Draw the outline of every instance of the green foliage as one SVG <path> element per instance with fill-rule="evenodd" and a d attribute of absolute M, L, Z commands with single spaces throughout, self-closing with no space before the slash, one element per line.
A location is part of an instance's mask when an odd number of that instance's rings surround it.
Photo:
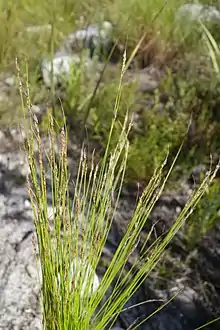
<path fill-rule="evenodd" d="M 187 88 L 186 84 L 181 87 L 181 97 L 180 99 L 175 96 L 166 84 L 171 81 L 171 77 L 169 73 L 169 77 L 162 82 L 162 86 L 166 92 L 170 93 L 170 99 L 162 112 L 159 109 L 158 91 L 155 93 L 154 100 L 155 105 L 152 109 L 142 108 L 139 120 L 141 124 L 141 134 L 132 129 L 129 137 L 130 145 L 127 172 L 126 176 L 127 180 L 148 180 L 153 173 L 153 169 L 159 165 L 166 155 L 168 146 L 173 155 L 182 141 L 188 125 L 189 115 L 184 113 L 183 109 L 187 108 L 193 96 L 187 92 Z M 94 83 L 90 78 L 85 79 L 80 68 L 73 68 L 72 74 L 67 83 L 67 100 L 64 106 L 65 111 L 68 116 L 75 124 L 79 121 L 79 126 L 83 126 L 83 120 L 86 119 L 86 124 L 91 133 L 90 137 L 94 140 L 97 140 L 104 149 L 108 140 L 108 136 L 113 114 L 112 106 L 114 103 L 114 97 L 117 93 L 117 82 L 108 82 L 99 87 L 94 98 Z M 121 103 L 118 110 L 118 117 L 111 143 L 112 145 L 116 145 L 121 127 L 121 125 L 127 112 L 132 117 L 137 107 L 135 103 L 135 84 L 126 84 L 126 81 L 122 86 L 122 92 Z M 178 105 L 179 111 L 175 110 Z"/>
<path fill-rule="evenodd" d="M 216 180 L 212 186 L 208 189 L 206 193 L 206 197 L 198 206 L 195 213 L 190 217 L 190 220 L 186 227 L 186 240 L 188 244 L 191 248 L 201 241 L 202 237 L 210 230 L 219 222 L 220 210 L 220 185 L 219 180 Z M 204 32 L 204 37 L 206 45 L 208 49 L 209 53 L 217 78 L 219 80 L 219 68 L 220 50 L 218 44 L 208 29 L 201 23 L 201 26 Z M 214 143 L 215 147 L 219 148 L 219 144 Z M 213 128 L 214 134 L 218 132 Z M 218 120 L 218 116 L 216 119 Z"/>
<path fill-rule="evenodd" d="M 122 85 L 122 101 L 119 107 L 117 122 L 111 142 L 112 146 L 116 144 L 123 120 L 128 110 L 130 117 L 138 114 L 138 118 L 134 124 L 129 135 L 130 146 L 126 174 L 126 181 L 142 180 L 147 181 L 151 176 L 154 168 L 158 166 L 164 158 L 169 147 L 170 156 L 175 154 L 185 135 L 191 118 L 192 124 L 178 163 L 189 169 L 195 165 L 195 160 L 200 161 L 210 153 L 220 149 L 220 145 L 217 133 L 219 128 L 218 114 L 215 109 L 219 101 L 219 81 L 212 77 L 211 69 L 208 65 L 203 75 L 198 82 L 196 71 L 185 71 L 182 67 L 178 73 L 173 73 L 168 69 L 161 82 L 159 87 L 153 95 L 139 95 L 139 104 L 143 101 L 144 106 L 136 104 L 135 84 L 127 84 L 125 79 Z M 67 85 L 67 96 L 64 108 L 69 119 L 81 129 L 86 124 L 90 138 L 96 141 L 105 149 L 113 113 L 112 106 L 114 102 L 114 96 L 117 92 L 117 81 L 105 77 L 105 82 L 100 84 L 95 92 L 96 84 L 93 78 L 85 77 L 80 67 L 74 68 Z M 166 100 L 161 101 L 162 97 Z"/>
<path fill-rule="evenodd" d="M 2 28 L 0 32 L 0 55 L 2 68 L 14 64 L 14 54 L 19 55 L 25 54 L 29 56 L 30 60 L 34 59 L 38 59 L 50 50 L 51 34 L 44 31 L 35 33 L 27 32 L 26 28 L 31 25 L 39 26 L 51 24 L 55 27 L 54 42 L 57 47 L 61 40 L 69 33 L 75 29 L 83 27 L 94 22 L 99 22 L 105 19 L 112 21 L 115 26 L 115 38 L 120 40 L 123 44 L 127 43 L 129 49 L 133 49 L 145 32 L 146 37 L 141 48 L 145 49 L 147 42 L 155 38 L 155 55 L 165 55 L 172 47 L 176 48 L 176 44 L 182 46 L 185 42 L 186 36 L 190 36 L 193 43 L 188 42 L 188 50 L 198 50 L 199 40 L 195 27 L 190 24 L 177 24 L 175 17 L 178 7 L 186 1 L 182 0 L 180 1 L 170 0 L 165 2 L 162 0 L 135 1 L 131 0 L 103 0 L 101 7 L 99 1 L 95 0 L 87 0 L 86 2 L 67 0 L 49 0 L 46 2 L 42 0 L 37 1 L 31 0 L 12 1 L 2 0 L 0 6 L 0 17 L 2 24 Z"/>
<path fill-rule="evenodd" d="M 114 110 L 113 106 L 115 102 L 115 96 L 118 90 L 118 85 L 120 77 L 112 79 L 108 74 L 104 76 L 104 82 L 98 79 L 96 69 L 92 74 L 86 75 L 82 68 L 74 66 L 67 82 L 66 80 L 66 99 L 64 103 L 65 114 L 68 116 L 69 122 L 73 124 L 76 128 L 80 126 L 80 131 L 86 125 L 90 132 L 90 138 L 98 141 L 103 148 L 105 148 L 107 144 L 109 132 L 111 125 Z M 117 122 L 116 124 L 111 142 L 111 145 L 116 144 L 118 140 L 118 136 L 121 129 L 121 124 L 124 120 L 126 114 L 131 112 L 131 110 L 134 105 L 134 94 L 135 88 L 134 84 L 125 84 L 122 85 L 121 95 L 121 102 L 119 106 Z M 94 60 L 94 66 L 96 65 L 95 58 Z M 84 65 L 82 61 L 82 66 Z"/>
<path fill-rule="evenodd" d="M 126 171 L 126 181 L 149 180 L 153 173 L 153 169 L 159 165 L 164 158 L 169 147 L 171 157 L 175 154 L 187 130 L 189 121 L 192 115 L 192 126 L 178 162 L 184 168 L 190 169 L 197 162 L 204 159 L 210 153 L 219 153 L 220 149 L 219 134 L 220 125 L 219 108 L 220 101 L 219 58 L 220 54 L 218 44 L 219 26 L 214 23 L 208 26 L 213 35 L 207 29 L 194 22 L 177 24 L 175 17 L 177 8 L 186 1 L 167 1 L 157 0 L 144 1 L 122 0 L 116 1 L 104 0 L 100 8 L 100 1 L 94 0 L 83 2 L 68 0 L 46 1 L 22 0 L 18 2 L 2 0 L 0 4 L 0 17 L 2 24 L 2 28 L 0 32 L 0 62 L 3 69 L 8 70 L 14 66 L 14 56 L 28 55 L 31 74 L 31 79 L 35 80 L 41 57 L 51 51 L 51 43 L 56 48 L 65 36 L 76 28 L 84 26 L 88 23 L 108 19 L 115 23 L 115 38 L 126 44 L 129 51 L 137 44 L 141 37 L 145 34 L 141 47 L 143 58 L 150 51 L 145 49 L 148 43 L 152 41 L 155 55 L 167 54 L 172 48 L 181 51 L 181 59 L 175 67 L 177 73 L 167 70 L 155 95 L 141 95 L 140 100 L 145 99 L 145 106 L 140 107 L 135 96 L 135 84 L 123 83 L 121 93 L 121 102 L 118 108 L 118 114 L 112 134 L 111 143 L 111 148 L 116 147 L 126 113 L 131 118 L 133 114 L 139 118 L 130 131 L 128 139 L 130 146 Z M 118 80 L 106 77 L 99 83 L 97 73 L 98 62 L 94 58 L 92 68 L 88 74 L 85 73 L 86 54 L 82 52 L 80 65 L 73 66 L 70 77 L 66 84 L 63 106 L 69 122 L 84 133 L 86 125 L 89 138 L 97 141 L 104 151 L 108 143 L 108 136 L 114 113 L 113 106 L 118 89 Z M 40 26 L 50 24 L 54 25 L 54 31 L 32 33 L 26 32 L 26 27 L 30 25 Z M 209 52 L 216 75 L 214 75 L 206 56 L 203 61 L 202 57 L 208 52 L 204 47 L 204 40 Z M 42 123 L 43 132 L 50 126 L 46 115 Z M 59 111 L 57 107 L 54 114 L 60 124 Z M 219 5 L 214 1 L 204 1 L 203 3 Z M 39 93 L 39 89 L 36 94 L 45 96 L 45 91 Z M 32 94 L 36 93 L 32 86 Z M 136 131 L 136 124 L 140 127 Z M 161 101 L 164 96 L 167 100 Z"/>
<path fill-rule="evenodd" d="M 219 167 L 209 171 L 198 189 L 193 192 L 188 202 L 166 235 L 159 238 L 147 249 L 142 248 L 139 257 L 130 268 L 128 272 L 124 272 L 128 260 L 138 245 L 140 234 L 154 206 L 161 194 L 175 163 L 178 153 L 170 167 L 167 176 L 162 175 L 166 160 L 162 164 L 154 173 L 138 202 L 126 231 L 102 279 L 99 281 L 95 273 L 113 221 L 124 179 L 129 146 L 128 135 L 131 127 L 126 116 L 122 126 L 118 141 L 114 148 L 110 148 L 112 135 L 117 118 L 121 98 L 122 86 L 120 80 L 107 144 L 100 165 L 92 163 L 89 170 L 86 153 L 83 148 L 80 157 L 77 177 L 74 183 L 74 196 L 72 201 L 69 194 L 70 176 L 67 163 L 67 134 L 65 120 L 59 136 L 55 133 L 54 117 L 50 116 L 48 133 L 50 145 L 48 150 L 42 141 L 36 116 L 32 114 L 28 80 L 23 87 L 18 71 L 18 76 L 24 121 L 25 133 L 27 138 L 24 146 L 30 171 L 27 177 L 27 184 L 34 215 L 34 222 L 37 240 L 34 244 L 36 256 L 40 262 L 39 272 L 42 283 L 42 298 L 43 330 L 85 330 L 90 329 L 101 330 L 107 327 L 111 329 L 118 316 L 123 310 L 125 304 L 135 292 L 158 263 L 168 245 L 190 215 L 213 180 Z M 48 211 L 48 172 L 50 176 L 52 198 L 52 218 Z M 155 311 L 140 323 L 131 325 L 134 330 L 155 313 Z M 110 296 L 106 298 L 106 294 L 111 286 L 112 288 Z M 160 311 L 169 301 L 159 307 Z M 56 142 L 57 138 L 59 143 L 57 152 Z M 124 61 L 122 71 L 123 76 L 125 65 Z M 24 97 L 24 87 L 26 99 Z"/>
<path fill-rule="evenodd" d="M 69 77 L 64 80 L 65 84 L 64 86 L 65 90 L 65 97 L 64 106 L 66 114 L 72 122 L 77 121 L 82 121 L 85 117 L 86 110 L 94 93 L 95 85 L 97 78 L 98 72 L 97 74 L 98 63 L 94 58 L 93 61 L 92 66 L 90 70 L 88 69 L 89 73 L 85 67 L 85 66 L 89 65 L 90 67 L 90 62 L 88 62 L 88 58 L 82 54 L 80 64 L 72 65 Z"/>
<path fill-rule="evenodd" d="M 220 223 L 220 183 L 217 179 L 207 191 L 203 200 L 199 204 L 194 212 L 189 219 L 186 227 L 185 234 L 186 241 L 189 248 L 193 248 L 203 239 L 204 235 L 208 233 L 218 223 Z"/>
<path fill-rule="evenodd" d="M 139 0 L 135 1 L 129 0 L 127 1 L 122 0 L 114 1 L 112 6 L 109 8 L 110 14 L 114 19 L 112 20 L 118 22 L 118 34 L 121 38 L 128 35 L 131 42 L 135 42 L 142 37 L 143 32 L 147 32 L 149 36 L 153 34 L 153 36 L 157 36 L 159 40 L 162 40 L 169 43 L 178 30 L 175 20 L 176 11 L 179 6 L 185 2 L 183 0 L 178 2 L 178 3 L 174 0 L 170 0 L 169 2 L 165 2 L 162 0 L 153 0 L 145 1 Z M 134 29 L 133 27 L 137 27 Z"/>
<path fill-rule="evenodd" d="M 158 113 L 155 109 L 146 111 L 143 117 L 144 130 L 142 135 L 136 134 L 130 144 L 130 151 L 128 161 L 128 179 L 148 180 L 152 173 L 153 169 L 159 165 L 167 152 L 169 146 L 171 155 L 178 147 L 182 141 L 187 128 L 187 120 L 181 112 L 177 113 L 177 118 L 172 120 L 169 115 L 165 110 L 163 114 Z"/>

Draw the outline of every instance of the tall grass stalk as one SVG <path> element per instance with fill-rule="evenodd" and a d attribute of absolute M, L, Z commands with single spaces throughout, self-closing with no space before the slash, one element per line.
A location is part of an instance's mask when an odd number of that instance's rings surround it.
<path fill-rule="evenodd" d="M 78 174 L 74 184 L 74 198 L 70 199 L 69 188 L 71 181 L 68 165 L 67 150 L 68 136 L 64 115 L 63 124 L 58 137 L 56 133 L 56 123 L 52 115 L 48 114 L 50 123 L 48 133 L 50 144 L 49 152 L 45 147 L 40 134 L 39 125 L 36 117 L 33 113 L 29 94 L 28 75 L 28 67 L 26 82 L 22 82 L 17 64 L 21 99 L 26 135 L 25 150 L 30 171 L 27 177 L 27 184 L 34 215 L 34 222 L 37 240 L 37 249 L 41 266 L 43 322 L 43 328 L 49 330 L 66 330 L 111 329 L 118 316 L 123 310 L 125 304 L 140 286 L 159 261 L 167 246 L 190 215 L 215 176 L 219 166 L 209 171 L 198 189 L 193 192 L 185 206 L 168 232 L 161 237 L 150 247 L 142 249 L 140 257 L 129 271 L 125 271 L 126 263 L 139 243 L 140 233 L 146 222 L 150 213 L 161 194 L 165 184 L 174 165 L 176 158 L 168 174 L 164 177 L 163 170 L 167 160 L 156 170 L 138 202 L 126 231 L 103 277 L 99 280 L 96 274 L 96 270 L 112 224 L 123 184 L 129 147 L 128 136 L 131 126 L 126 116 L 117 144 L 112 151 L 110 142 L 117 119 L 117 114 L 120 102 L 122 81 L 126 65 L 126 59 L 124 58 L 121 77 L 115 104 L 111 128 L 109 134 L 109 140 L 102 161 L 97 164 L 93 155 L 92 161 L 89 165 L 86 152 L 83 147 L 78 167 Z M 51 220 L 48 215 L 48 190 L 51 190 L 53 214 Z M 110 295 L 106 296 L 110 286 L 112 289 Z M 50 173 L 50 185 L 48 181 L 48 173 Z M 138 328 L 136 323 L 133 328 Z M 147 234 L 146 243 L 149 238 Z"/>
<path fill-rule="evenodd" d="M 219 46 L 209 30 L 201 20 L 200 23 L 203 33 L 203 37 L 205 42 L 206 48 L 207 46 L 209 56 L 212 62 L 213 68 L 219 80 L 220 76 L 220 50 Z"/>

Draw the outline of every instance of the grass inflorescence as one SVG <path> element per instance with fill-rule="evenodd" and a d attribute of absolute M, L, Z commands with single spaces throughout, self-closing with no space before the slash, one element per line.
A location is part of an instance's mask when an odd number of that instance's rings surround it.
<path fill-rule="evenodd" d="M 102 278 L 98 278 L 96 270 L 112 224 L 123 185 L 127 163 L 129 147 L 128 135 L 131 129 L 131 123 L 126 115 L 119 134 L 117 144 L 112 146 L 111 142 L 117 122 L 118 110 L 120 106 L 123 76 L 127 67 L 126 62 L 126 56 L 124 56 L 120 79 L 107 143 L 102 159 L 97 164 L 94 156 L 89 164 L 86 149 L 82 147 L 77 176 L 74 180 L 74 197 L 70 196 L 71 175 L 68 165 L 68 131 L 63 113 L 63 123 L 58 134 L 55 120 L 48 108 L 48 133 L 49 149 L 41 135 L 37 118 L 33 113 L 31 104 L 27 69 L 25 82 L 21 79 L 18 64 L 17 68 L 26 137 L 25 150 L 30 171 L 27 177 L 27 185 L 33 210 L 37 241 L 36 250 L 40 263 L 40 276 L 42 283 L 42 294 L 43 328 L 48 330 L 95 329 L 111 329 L 119 315 L 123 310 L 125 304 L 136 291 L 158 263 L 166 248 L 176 234 L 185 223 L 214 179 L 220 165 L 208 171 L 201 184 L 191 195 L 185 206 L 175 220 L 170 230 L 157 239 L 150 247 L 143 246 L 139 257 L 129 271 L 125 271 L 126 264 L 138 245 L 140 234 L 154 206 L 162 192 L 181 150 L 181 146 L 168 171 L 163 171 L 167 162 L 167 156 L 154 172 L 149 182 L 138 201 L 125 233 Z M 49 216 L 49 200 L 48 195 L 50 191 L 52 198 L 52 215 Z M 133 324 L 132 329 L 138 328 L 138 324 Z M 164 302 L 159 309 L 168 303 Z M 146 236 L 146 243 L 150 237 Z M 106 296 L 110 288 L 111 293 Z"/>

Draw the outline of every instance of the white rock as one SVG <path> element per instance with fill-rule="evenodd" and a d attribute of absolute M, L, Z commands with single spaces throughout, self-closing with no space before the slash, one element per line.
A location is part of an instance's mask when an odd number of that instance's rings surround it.
<path fill-rule="evenodd" d="M 30 328 L 28 329 L 35 330 L 42 330 L 43 328 L 42 320 L 41 319 L 39 315 L 39 317 L 35 316 L 35 317 L 32 322 L 31 321 Z"/>
<path fill-rule="evenodd" d="M 32 207 L 31 202 L 27 199 L 25 199 L 24 204 L 25 209 L 31 209 Z"/>
<path fill-rule="evenodd" d="M 52 66 L 53 64 L 53 74 L 54 84 L 55 86 L 61 81 L 62 77 L 68 78 L 70 74 L 72 65 L 80 65 L 81 61 L 81 57 L 76 54 L 72 55 L 64 55 L 59 56 L 59 55 L 55 56 L 52 62 L 49 60 L 44 60 L 42 63 L 42 70 L 43 80 L 45 84 L 47 87 L 51 87 L 51 76 Z M 87 67 L 91 64 L 89 60 L 85 62 L 85 67 Z"/>
<path fill-rule="evenodd" d="M 1 130 L 0 133 L 0 141 L 4 139 L 5 135 Z"/>
<path fill-rule="evenodd" d="M 80 56 L 76 54 L 70 55 L 62 55 L 57 52 L 53 60 L 53 74 L 54 84 L 56 88 L 60 84 L 62 84 L 63 80 L 67 80 L 70 76 L 72 67 L 75 66 L 81 70 L 90 78 L 97 79 L 103 67 L 103 63 L 96 61 L 96 58 L 92 59 L 87 56 Z M 47 87 L 51 87 L 51 77 L 52 65 L 50 60 L 44 60 L 41 69 L 44 83 Z"/>
<path fill-rule="evenodd" d="M 91 50 L 91 47 L 104 46 L 104 47 L 108 45 L 109 41 L 111 40 L 112 32 L 113 28 L 111 23 L 107 21 L 105 21 L 100 25 L 94 24 L 90 25 L 86 28 L 78 30 L 70 34 L 65 40 L 61 49 L 62 52 L 69 53 L 74 47 L 75 46 L 79 46 L 79 45 L 83 47 Z"/>
<path fill-rule="evenodd" d="M 51 60 L 43 60 L 41 67 L 42 74 L 44 83 L 47 87 L 51 87 L 51 80 L 52 62 L 53 64 L 53 77 L 55 88 L 62 81 L 62 77 L 68 78 L 70 74 L 72 65 L 80 66 L 81 65 L 85 71 L 92 77 L 97 74 L 99 74 L 99 70 L 103 68 L 103 64 L 97 61 L 99 54 L 94 54 L 94 50 L 99 46 L 107 51 L 111 40 L 112 30 L 113 28 L 111 22 L 106 21 L 99 25 L 93 24 L 84 29 L 78 30 L 70 34 L 64 41 L 60 49 L 56 52 L 51 64 Z M 80 50 L 84 49 L 86 53 L 81 56 L 75 53 L 74 54 L 74 50 L 82 51 Z M 76 49 L 81 45 L 80 49 Z"/>
<path fill-rule="evenodd" d="M 83 280 L 80 293 L 81 297 L 84 297 L 86 292 L 86 287 L 88 287 L 88 280 L 92 281 L 92 285 L 90 286 L 90 290 L 88 293 L 89 297 L 90 296 L 98 289 L 99 285 L 100 284 L 99 279 L 95 271 L 90 264 L 86 264 L 86 262 L 82 263 L 81 259 L 77 262 L 78 261 L 74 260 L 71 265 L 71 268 L 69 274 L 69 283 L 70 287 L 72 285 L 72 281 L 74 281 L 74 286 L 77 287 L 80 283 L 79 281 Z M 58 279 L 58 286 L 60 282 L 60 276 Z"/>
<path fill-rule="evenodd" d="M 16 78 L 15 76 L 8 76 L 5 80 L 6 85 L 10 87 L 12 87 L 14 84 L 15 86 Z"/>
<path fill-rule="evenodd" d="M 83 274 L 81 273 L 84 279 L 81 292 L 81 296 L 84 296 L 89 279 L 92 278 L 92 282 L 91 291 L 87 294 L 91 295 L 98 289 L 99 285 L 99 279 L 95 271 L 90 264 L 86 265 L 85 263 L 84 266 L 85 271 Z M 77 274 L 77 263 L 75 262 L 73 262 L 72 267 L 73 271 L 72 273 L 72 277 L 77 279 L 79 279 L 79 274 L 78 276 Z M 81 264 L 80 262 L 80 266 L 81 268 Z M 79 265 L 78 266 L 79 268 Z"/>
<path fill-rule="evenodd" d="M 178 215 L 181 211 L 181 208 L 182 207 L 178 206 L 176 208 L 176 212 Z"/>
<path fill-rule="evenodd" d="M 40 106 L 36 105 L 32 105 L 32 109 L 31 109 L 34 114 L 41 114 L 42 112 L 42 108 Z"/>
<path fill-rule="evenodd" d="M 191 21 L 195 21 L 200 20 L 207 21 L 220 20 L 220 11 L 219 11 L 213 6 L 207 6 L 197 3 L 199 4 L 185 4 L 180 7 L 177 12 L 177 18 L 179 19 L 183 18 L 187 19 Z"/>

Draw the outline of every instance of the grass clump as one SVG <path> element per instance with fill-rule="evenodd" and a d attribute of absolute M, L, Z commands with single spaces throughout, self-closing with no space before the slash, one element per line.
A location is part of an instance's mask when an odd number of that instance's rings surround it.
<path fill-rule="evenodd" d="M 125 233 L 103 277 L 98 280 L 96 271 L 115 213 L 123 184 L 128 156 L 129 145 L 128 136 L 131 126 L 127 115 L 121 126 L 121 131 L 118 137 L 118 143 L 112 148 L 111 142 L 117 119 L 122 89 L 122 80 L 126 65 L 124 59 L 121 78 L 117 93 L 111 126 L 109 132 L 109 137 L 103 157 L 97 165 L 93 157 L 92 163 L 88 164 L 86 152 L 83 147 L 79 164 L 77 177 L 74 181 L 74 195 L 72 199 L 69 190 L 71 182 L 67 151 L 68 135 L 64 116 L 59 136 L 55 134 L 56 123 L 53 117 L 48 118 L 50 123 L 48 135 L 50 146 L 47 151 L 40 135 L 39 126 L 36 118 L 32 113 L 29 93 L 28 74 L 24 85 L 18 74 L 26 134 L 25 150 L 30 170 L 27 180 L 29 193 L 34 214 L 34 223 L 36 231 L 37 243 L 36 251 L 39 255 L 42 287 L 43 329 L 67 329 L 98 329 L 112 328 L 118 316 L 123 310 L 124 305 L 140 286 L 159 261 L 165 249 L 178 231 L 186 221 L 215 177 L 218 167 L 208 172 L 198 189 L 194 191 L 183 209 L 168 232 L 156 240 L 151 246 L 147 247 L 150 231 L 140 255 L 128 272 L 124 271 L 127 262 L 134 252 L 139 243 L 140 233 L 146 222 L 151 211 L 162 192 L 165 184 L 173 168 L 176 158 L 167 173 L 163 175 L 163 171 L 167 158 L 155 171 L 149 183 L 138 201 Z M 48 189 L 52 194 L 52 206 L 53 214 L 51 220 L 48 215 Z M 134 323 L 131 329 L 136 329 L 141 324 Z M 105 297 L 110 287 L 112 288 L 110 295 Z M 26 101 L 23 95 L 25 89 Z"/>

